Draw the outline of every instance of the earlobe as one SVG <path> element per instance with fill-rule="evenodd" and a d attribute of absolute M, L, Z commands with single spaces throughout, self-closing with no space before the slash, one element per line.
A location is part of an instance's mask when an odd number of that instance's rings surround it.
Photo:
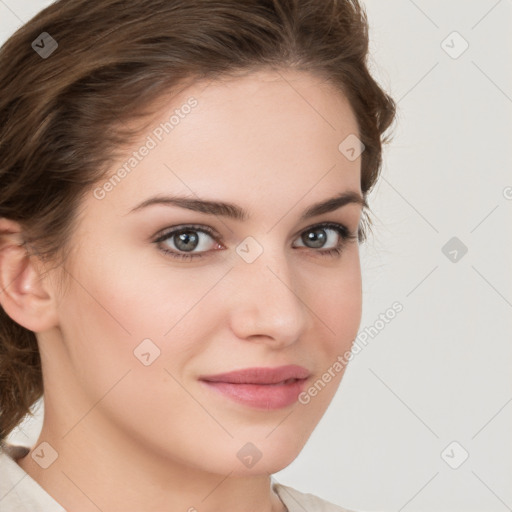
<path fill-rule="evenodd" d="M 41 277 L 40 270 L 24 245 L 19 224 L 4 218 L 0 218 L 0 303 L 7 315 L 20 325 L 34 332 L 42 332 L 56 325 L 57 319 L 54 301 L 51 295 L 45 287 L 45 283 Z"/>

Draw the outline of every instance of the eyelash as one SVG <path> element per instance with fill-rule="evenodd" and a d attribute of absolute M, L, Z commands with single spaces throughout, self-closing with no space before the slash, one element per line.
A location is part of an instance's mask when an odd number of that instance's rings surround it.
<path fill-rule="evenodd" d="M 332 248 L 325 250 L 309 248 L 324 257 L 339 257 L 346 243 L 358 239 L 358 235 L 351 233 L 347 227 L 341 224 L 329 222 L 325 222 L 306 228 L 301 234 L 323 228 L 336 231 L 340 236 L 341 240 L 337 247 Z M 218 243 L 220 243 L 217 239 L 218 235 L 207 226 L 191 225 L 184 225 L 161 233 L 154 242 L 157 245 L 177 234 L 188 231 L 192 231 L 201 232 L 207 234 Z M 165 254 L 173 258 L 183 260 L 189 260 L 202 257 L 210 251 L 205 251 L 197 253 L 183 253 L 168 249 L 158 248 Z"/>

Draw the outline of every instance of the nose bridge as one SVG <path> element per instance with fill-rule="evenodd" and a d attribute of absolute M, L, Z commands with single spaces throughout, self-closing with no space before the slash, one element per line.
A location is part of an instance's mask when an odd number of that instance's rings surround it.
<path fill-rule="evenodd" d="M 235 298 L 232 308 L 232 327 L 240 337 L 259 335 L 273 338 L 274 342 L 283 344 L 292 343 L 298 338 L 307 325 L 308 319 L 308 309 L 304 304 L 304 298 L 300 297 L 300 293 L 296 276 L 283 249 L 263 247 L 254 240 L 247 239 L 236 248 L 238 256 L 235 260 L 235 267 L 232 274 L 236 289 Z"/>

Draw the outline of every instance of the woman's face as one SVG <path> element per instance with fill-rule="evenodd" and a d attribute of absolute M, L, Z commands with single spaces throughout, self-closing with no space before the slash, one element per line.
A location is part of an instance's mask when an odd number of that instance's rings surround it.
<path fill-rule="evenodd" d="M 55 339 L 42 347 L 46 413 L 61 430 L 65 442 L 79 442 L 83 437 L 98 443 L 142 446 L 146 453 L 215 473 L 252 474 L 274 473 L 287 465 L 297 456 L 335 394 L 344 370 L 335 364 L 350 348 L 359 326 L 361 314 L 361 281 L 358 242 L 344 235 L 357 235 L 361 211 L 360 162 L 347 147 L 358 132 L 355 117 L 343 96 L 309 74 L 285 71 L 281 73 L 263 72 L 222 82 L 198 83 L 174 97 L 140 140 L 110 169 L 114 179 L 100 181 L 84 200 L 66 271 L 72 276 L 69 287 L 57 302 L 59 327 L 43 335 Z M 208 384 L 200 378 L 250 368 L 275 368 L 289 365 L 302 366 L 308 378 L 292 385 L 250 384 L 255 375 L 246 375 L 245 384 Z M 347 204 L 310 213 L 311 207 L 345 193 Z M 231 203 L 231 208 L 216 206 L 213 215 L 201 201 Z M 186 208 L 164 200 L 172 197 L 196 201 Z M 231 215 L 235 208 L 245 211 L 246 219 Z M 294 373 L 278 375 L 275 380 L 293 377 Z M 141 206 L 158 196 L 162 201 Z M 307 392 L 324 375 L 314 392 Z M 331 227 L 314 227 L 327 221 Z"/>

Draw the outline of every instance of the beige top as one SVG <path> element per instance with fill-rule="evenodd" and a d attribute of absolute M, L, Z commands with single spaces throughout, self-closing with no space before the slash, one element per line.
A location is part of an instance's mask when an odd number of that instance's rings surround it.
<path fill-rule="evenodd" d="M 0 512 L 66 512 L 66 510 L 17 464 L 16 460 L 24 456 L 30 451 L 30 447 L 5 443 L 0 443 Z M 300 492 L 291 487 L 280 484 L 271 476 L 271 484 L 273 489 L 290 512 L 353 512 L 326 501 L 314 495 Z"/>

